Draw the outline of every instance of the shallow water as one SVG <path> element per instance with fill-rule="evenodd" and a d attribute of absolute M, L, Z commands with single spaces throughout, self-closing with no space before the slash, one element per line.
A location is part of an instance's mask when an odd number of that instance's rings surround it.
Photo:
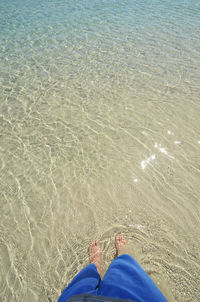
<path fill-rule="evenodd" d="M 199 45 L 200 29 L 200 1 L 162 1 L 114 0 L 92 1 L 86 0 L 58 1 L 0 0 L 1 39 L 0 48 L 1 52 L 0 153 L 0 301 L 56 301 L 62 289 L 68 284 L 78 271 L 88 263 L 87 249 L 90 241 L 95 238 L 100 238 L 103 253 L 102 258 L 104 272 L 114 256 L 114 235 L 121 231 L 129 241 L 130 251 L 160 286 L 169 299 L 184 302 L 199 301 L 200 267 L 200 121 L 199 89 L 200 85 L 200 49 Z"/>

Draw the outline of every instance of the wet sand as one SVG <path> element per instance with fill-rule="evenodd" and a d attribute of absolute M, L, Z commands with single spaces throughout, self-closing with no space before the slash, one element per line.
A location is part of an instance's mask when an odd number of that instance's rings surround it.
<path fill-rule="evenodd" d="M 114 237 L 117 232 L 122 232 L 130 244 L 130 252 L 159 285 L 171 302 L 199 302 L 200 266 L 200 119 L 199 91 L 200 83 L 198 67 L 200 57 L 197 43 L 198 32 L 194 30 L 198 18 L 186 5 L 178 13 L 172 6 L 170 20 L 164 8 L 160 19 L 154 16 L 155 6 L 148 7 L 151 22 L 148 28 L 139 17 L 146 9 L 144 3 L 137 2 L 136 21 L 132 17 L 132 12 L 126 4 L 115 4 L 114 15 L 106 5 L 98 9 L 96 15 L 94 7 L 82 6 L 86 1 L 74 3 L 66 20 L 67 10 L 64 3 L 60 6 L 49 3 L 44 11 L 42 5 L 34 4 L 30 12 L 28 4 L 21 8 L 10 3 L 6 16 L 1 49 L 4 58 L 1 63 L 2 79 L 2 90 L 0 108 L 0 301 L 56 301 L 61 291 L 88 262 L 88 245 L 94 238 L 99 238 L 102 246 L 103 274 L 115 254 Z M 183 16 L 187 22 L 182 26 Z M 78 17 L 78 25 L 73 21 Z"/>

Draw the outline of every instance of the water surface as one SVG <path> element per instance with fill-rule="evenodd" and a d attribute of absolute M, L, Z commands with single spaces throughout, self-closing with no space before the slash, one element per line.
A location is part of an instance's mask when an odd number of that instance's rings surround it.
<path fill-rule="evenodd" d="M 95 238 L 100 238 L 103 254 L 103 272 L 114 257 L 114 235 L 121 231 L 128 239 L 131 252 L 167 295 L 171 293 L 176 301 L 184 302 L 199 301 L 200 267 L 200 118 L 199 90 L 200 84 L 200 43 L 200 5 L 198 0 L 168 1 L 109 0 L 39 1 L 1 0 L 0 7 L 1 32 L 0 37 L 1 69 L 0 132 L 0 301 L 56 301 L 61 291 L 88 262 L 87 250 L 89 242 Z"/>

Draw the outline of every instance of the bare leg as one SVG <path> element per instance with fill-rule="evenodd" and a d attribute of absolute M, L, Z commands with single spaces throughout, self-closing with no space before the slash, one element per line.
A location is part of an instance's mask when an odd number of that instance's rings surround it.
<path fill-rule="evenodd" d="M 95 264 L 97 268 L 99 274 L 101 273 L 100 262 L 101 262 L 100 259 L 101 252 L 100 249 L 100 245 L 99 240 L 96 240 L 92 241 L 89 247 L 89 252 L 90 262 Z"/>
<path fill-rule="evenodd" d="M 119 256 L 125 253 L 126 253 L 127 249 L 127 243 L 125 239 L 121 234 L 117 234 L 115 238 L 116 251 L 116 255 Z"/>

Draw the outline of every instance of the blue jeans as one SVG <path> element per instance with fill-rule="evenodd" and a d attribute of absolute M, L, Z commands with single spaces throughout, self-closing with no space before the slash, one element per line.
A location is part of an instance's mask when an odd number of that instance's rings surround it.
<path fill-rule="evenodd" d="M 140 302 L 167 302 L 166 298 L 163 295 L 152 280 L 148 275 L 137 262 L 129 254 L 125 254 L 120 256 L 113 260 L 106 273 L 102 281 L 95 265 L 94 264 L 90 264 L 78 273 L 77 275 L 63 292 L 59 298 L 58 302 L 66 302 L 71 296 L 78 295 L 86 293 L 98 296 L 110 297 L 124 299 L 129 299 L 133 301 Z"/>

